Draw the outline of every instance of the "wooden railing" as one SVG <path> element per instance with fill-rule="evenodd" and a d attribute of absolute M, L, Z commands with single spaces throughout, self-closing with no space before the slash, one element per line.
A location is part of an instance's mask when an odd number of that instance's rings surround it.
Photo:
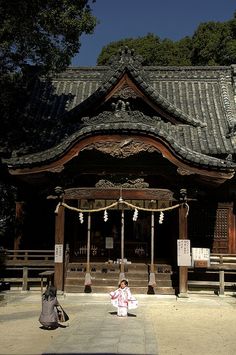
<path fill-rule="evenodd" d="M 226 289 L 236 291 L 236 254 L 210 254 L 210 266 L 202 269 L 193 268 L 189 268 L 189 275 L 188 286 L 192 288 L 197 287 L 202 289 L 207 288 L 213 289 L 220 295 L 224 295 Z"/>
<path fill-rule="evenodd" d="M 43 271 L 54 271 L 54 250 L 1 250 L 1 273 L 0 277 L 1 281 L 10 282 L 11 285 L 21 285 L 22 290 L 28 290 L 31 285 L 41 285 L 42 289 L 42 282 L 48 282 L 48 278 L 41 275 Z"/>

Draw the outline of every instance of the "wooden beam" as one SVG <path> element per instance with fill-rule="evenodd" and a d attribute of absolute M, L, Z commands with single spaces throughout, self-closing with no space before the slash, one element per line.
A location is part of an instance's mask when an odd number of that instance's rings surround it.
<path fill-rule="evenodd" d="M 179 297 L 188 297 L 188 267 L 186 266 L 179 266 Z M 185 240 L 188 239 L 187 232 L 187 210 L 186 205 L 182 204 L 179 209 L 179 239 Z"/>
<path fill-rule="evenodd" d="M 62 258 L 61 260 L 57 260 L 56 249 L 55 252 L 55 269 L 54 282 L 55 286 L 57 289 L 62 291 L 64 287 L 64 221 L 65 217 L 64 208 L 63 206 L 59 206 L 58 212 L 55 218 L 55 245 L 60 247 L 63 249 L 59 249 L 62 251 Z"/>
<path fill-rule="evenodd" d="M 16 221 L 15 225 L 16 225 L 15 229 L 14 242 L 14 250 L 19 250 L 20 248 L 20 244 L 23 234 L 22 236 L 23 219 L 24 211 L 23 213 L 24 202 L 18 202 L 17 200 L 15 207 L 15 211 Z"/>
<path fill-rule="evenodd" d="M 121 197 L 126 200 L 128 199 L 139 200 L 150 200 L 173 201 L 173 194 L 170 190 L 164 189 L 136 189 L 132 188 L 128 189 L 123 189 L 122 187 L 122 192 L 120 188 L 73 188 L 65 190 L 64 198 L 65 200 L 72 199 L 70 200 L 77 199 L 75 200 L 84 199 L 103 199 L 113 200 L 111 199 L 117 200 Z M 121 194 L 122 193 L 122 197 Z"/>

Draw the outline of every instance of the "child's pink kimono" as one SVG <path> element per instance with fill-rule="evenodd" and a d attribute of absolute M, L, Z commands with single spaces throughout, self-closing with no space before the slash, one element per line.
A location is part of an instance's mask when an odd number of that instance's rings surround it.
<path fill-rule="evenodd" d="M 123 288 L 119 288 L 113 292 L 110 293 L 111 301 L 112 305 L 116 307 L 117 307 L 117 315 L 121 317 L 123 316 L 123 317 L 127 316 L 127 313 L 128 309 L 133 309 L 137 308 L 138 304 L 138 301 L 133 297 L 129 288 L 130 287 L 127 287 Z"/>

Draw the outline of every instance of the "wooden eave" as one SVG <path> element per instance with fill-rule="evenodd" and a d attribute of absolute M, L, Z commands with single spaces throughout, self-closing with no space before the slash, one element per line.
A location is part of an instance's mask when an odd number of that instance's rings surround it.
<path fill-rule="evenodd" d="M 79 142 L 75 142 L 67 151 L 54 161 L 44 164 L 40 164 L 32 167 L 16 168 L 8 166 L 9 173 L 12 175 L 17 176 L 37 174 L 48 173 L 46 172 L 56 173 L 60 173 L 64 169 L 64 165 L 75 157 L 77 157 L 80 151 L 88 146 L 97 142 L 108 142 L 120 140 L 121 141 L 128 137 L 124 135 L 98 135 L 85 138 Z M 151 137 L 137 135 L 133 135 L 132 138 L 139 140 L 149 145 L 154 147 L 162 153 L 163 157 L 167 159 L 172 163 L 178 168 L 188 172 L 190 174 L 195 174 L 217 180 L 220 183 L 222 183 L 234 176 L 234 171 L 227 172 L 197 167 L 189 163 L 185 162 L 173 152 L 170 146 L 161 140 L 158 140 Z"/>

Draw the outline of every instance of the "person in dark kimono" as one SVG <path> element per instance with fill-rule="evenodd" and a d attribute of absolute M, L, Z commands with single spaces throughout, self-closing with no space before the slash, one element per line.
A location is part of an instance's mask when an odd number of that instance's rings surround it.
<path fill-rule="evenodd" d="M 51 285 L 49 285 L 44 293 L 43 292 L 42 299 L 42 310 L 39 319 L 39 321 L 45 329 L 55 329 L 59 327 L 58 319 L 58 315 L 56 306 L 60 306 L 60 305 L 57 299 L 57 290 L 55 286 Z"/>

